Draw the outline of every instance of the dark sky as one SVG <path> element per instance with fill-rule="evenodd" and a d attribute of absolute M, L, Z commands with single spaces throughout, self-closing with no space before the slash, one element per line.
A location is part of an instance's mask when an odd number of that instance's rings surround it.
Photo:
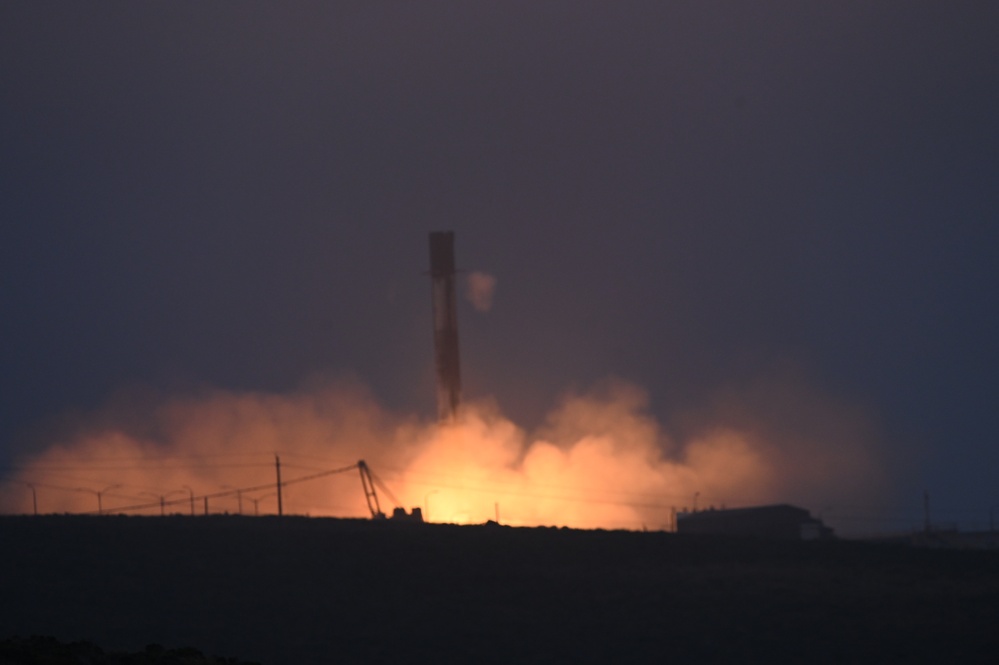
<path fill-rule="evenodd" d="M 993 2 L 646 1 L 358 2 L 4 2 L 0 16 L 0 462 L 25 449 L 39 424 L 70 409 L 91 409 L 137 383 L 170 391 L 198 385 L 284 392 L 317 373 L 357 375 L 390 409 L 434 413 L 426 234 L 453 228 L 459 266 L 496 275 L 495 306 L 483 315 L 465 305 L 460 314 L 466 393 L 493 396 L 519 424 L 535 427 L 562 391 L 616 375 L 648 389 L 654 413 L 668 426 L 672 416 L 788 371 L 809 390 L 862 408 L 879 424 L 897 470 L 896 503 L 920 505 L 924 488 L 953 519 L 982 519 L 999 501 L 999 354 L 999 269 L 999 5 Z"/>

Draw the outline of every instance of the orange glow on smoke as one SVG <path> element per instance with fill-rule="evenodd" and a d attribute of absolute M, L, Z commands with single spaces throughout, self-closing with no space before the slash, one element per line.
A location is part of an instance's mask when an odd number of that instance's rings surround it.
<path fill-rule="evenodd" d="M 479 523 L 498 518 L 503 524 L 640 529 L 667 527 L 673 509 L 758 503 L 809 499 L 809 492 L 828 490 L 850 475 L 855 489 L 872 460 L 854 445 L 832 451 L 823 446 L 764 440 L 752 430 L 709 425 L 687 441 L 673 441 L 647 412 L 647 396 L 632 384 L 616 383 L 598 393 L 566 396 L 536 433 L 528 434 L 487 402 L 467 406 L 459 424 L 443 426 L 385 412 L 364 390 L 352 385 L 329 385 L 287 396 L 217 392 L 195 398 L 166 400 L 141 414 L 104 414 L 35 457 L 20 462 L 18 473 L 0 486 L 0 510 L 28 514 L 33 508 L 29 484 L 34 486 L 41 513 L 96 512 L 99 498 L 105 513 L 145 504 L 131 514 L 148 514 L 171 513 L 191 513 L 204 513 L 207 494 L 209 512 L 276 514 L 274 454 L 281 455 L 284 504 L 285 513 L 362 518 L 369 515 L 357 470 L 296 483 L 295 479 L 364 460 L 407 510 L 420 505 L 432 522 Z M 379 492 L 382 510 L 391 513 L 390 498 Z"/>
<path fill-rule="evenodd" d="M 659 527 L 667 523 L 671 508 L 687 506 L 696 491 L 712 496 L 735 496 L 752 501 L 765 498 L 769 484 L 769 474 L 758 454 L 727 432 L 710 439 L 693 443 L 681 460 L 669 460 L 661 450 L 666 442 L 652 422 L 634 413 L 634 396 L 618 394 L 616 402 L 600 403 L 581 397 L 569 401 L 551 417 L 548 435 L 528 441 L 523 432 L 497 413 L 481 408 L 469 412 L 460 424 L 433 431 L 398 480 L 410 497 L 420 485 L 436 490 L 429 500 L 431 521 L 482 523 L 499 515 L 501 522 L 518 525 L 563 525 L 587 528 L 624 528 Z M 582 424 L 576 420 L 580 415 L 591 418 L 600 410 L 601 426 L 580 436 L 566 438 Z"/>

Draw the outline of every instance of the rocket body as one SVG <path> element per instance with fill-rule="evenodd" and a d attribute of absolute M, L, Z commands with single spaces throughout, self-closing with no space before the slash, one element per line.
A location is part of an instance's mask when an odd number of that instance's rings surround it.
<path fill-rule="evenodd" d="M 442 422 L 453 422 L 457 419 L 460 402 L 461 388 L 455 286 L 454 232 L 431 232 L 429 236 L 430 254 L 430 272 L 432 280 L 433 321 L 437 387 L 438 418 Z"/>

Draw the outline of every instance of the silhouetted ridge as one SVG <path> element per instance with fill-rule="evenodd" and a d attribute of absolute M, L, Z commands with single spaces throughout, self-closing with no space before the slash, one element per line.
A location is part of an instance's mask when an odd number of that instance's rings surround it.
<path fill-rule="evenodd" d="M 29 638 L 13 637 L 0 641 L 0 665 L 214 665 L 260 665 L 252 662 L 216 656 L 206 656 L 196 649 L 188 647 L 168 649 L 156 644 L 149 645 L 142 651 L 134 653 L 118 652 L 106 652 L 98 646 L 88 641 L 81 641 L 64 643 L 51 636 L 33 636 Z"/>

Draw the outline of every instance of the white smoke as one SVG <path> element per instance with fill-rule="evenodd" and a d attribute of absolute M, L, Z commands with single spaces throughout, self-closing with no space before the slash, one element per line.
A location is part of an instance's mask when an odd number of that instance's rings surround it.
<path fill-rule="evenodd" d="M 870 428 L 861 414 L 807 388 L 774 381 L 747 388 L 743 397 L 728 393 L 715 406 L 692 418 L 683 435 L 670 435 L 650 413 L 648 395 L 634 384 L 609 380 L 593 391 L 567 394 L 533 435 L 514 423 L 490 400 L 467 404 L 461 422 L 451 427 L 385 410 L 361 385 L 341 382 L 314 384 L 290 395 L 213 391 L 198 396 L 163 399 L 128 413 L 109 407 L 18 465 L 19 471 L 0 486 L 0 511 L 31 512 L 33 485 L 41 513 L 95 511 L 98 491 L 113 486 L 102 497 L 104 508 L 112 511 L 165 496 L 176 502 L 169 511 L 186 513 L 185 492 L 203 496 L 234 488 L 262 487 L 275 481 L 275 453 L 281 455 L 284 482 L 365 460 L 406 507 L 427 506 L 434 521 L 483 522 L 500 512 L 506 524 L 640 529 L 666 526 L 672 510 L 690 507 L 700 499 L 700 507 L 785 502 L 820 508 L 844 496 L 866 496 L 883 483 Z M 286 513 L 358 517 L 368 514 L 357 471 L 290 485 L 284 493 Z M 242 512 L 274 513 L 276 506 L 273 487 L 243 494 Z M 211 512 L 240 510 L 236 496 L 212 499 Z M 141 512 L 158 515 L 158 505 Z"/>
<path fill-rule="evenodd" d="M 494 276 L 484 272 L 474 271 L 468 274 L 466 281 L 466 297 L 476 310 L 483 312 L 487 312 L 492 308 L 493 298 L 497 280 Z"/>

